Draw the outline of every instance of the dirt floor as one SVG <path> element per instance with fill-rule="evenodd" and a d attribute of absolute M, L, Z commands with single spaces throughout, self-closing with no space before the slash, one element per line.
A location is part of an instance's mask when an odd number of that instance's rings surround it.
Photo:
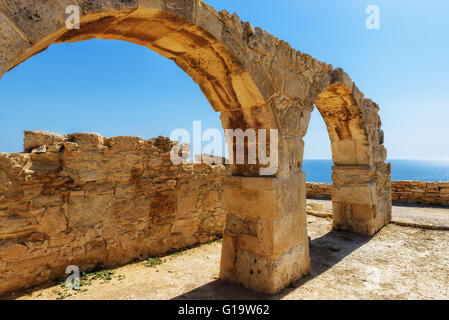
<path fill-rule="evenodd" d="M 312 239 L 311 248 L 312 273 L 279 294 L 272 297 L 251 292 L 240 286 L 222 282 L 218 279 L 221 243 L 216 242 L 163 258 L 134 263 L 114 270 L 94 273 L 83 277 L 80 291 L 67 290 L 61 284 L 41 289 L 35 289 L 21 295 L 17 294 L 9 297 L 15 299 L 236 299 L 240 300 L 249 299 L 449 299 L 449 231 L 437 231 L 406 227 L 390 224 L 375 236 L 371 238 L 348 233 L 331 231 L 331 219 L 309 216 L 308 229 Z"/>
<path fill-rule="evenodd" d="M 449 232 L 449 208 L 438 206 L 407 204 L 396 204 L 393 205 L 392 216 L 392 223 L 405 226 L 414 226 L 427 229 L 448 230 Z M 328 200 L 322 200 L 308 199 L 307 202 L 308 208 L 308 212 L 316 215 L 325 217 L 327 216 L 332 217 L 332 201 Z"/>

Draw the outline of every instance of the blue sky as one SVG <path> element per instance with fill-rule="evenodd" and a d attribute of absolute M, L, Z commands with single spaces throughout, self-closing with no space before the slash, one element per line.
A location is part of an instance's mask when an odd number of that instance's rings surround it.
<path fill-rule="evenodd" d="M 448 39 L 449 23 L 449 2 L 445 0 L 418 1 L 414 0 L 340 0 L 291 1 L 253 0 L 210 0 L 206 1 L 216 8 L 238 13 L 240 17 L 290 43 L 294 48 L 345 70 L 366 96 L 376 101 L 380 106 L 389 158 L 449 158 L 449 43 Z M 172 130 L 179 128 L 191 129 L 193 120 L 201 120 L 204 129 L 221 127 L 217 114 L 212 109 L 196 84 L 172 62 L 143 47 L 119 41 L 92 40 L 78 43 L 56 45 L 23 63 L 0 79 L 0 151 L 9 152 L 21 151 L 23 130 L 42 129 L 62 133 L 89 131 L 98 132 L 105 136 L 134 135 L 149 138 L 160 135 L 169 136 Z M 330 158 L 330 144 L 324 124 L 318 113 L 314 113 L 306 140 L 306 158 Z M 365 29 L 366 7 L 375 4 L 380 8 L 380 30 Z"/>

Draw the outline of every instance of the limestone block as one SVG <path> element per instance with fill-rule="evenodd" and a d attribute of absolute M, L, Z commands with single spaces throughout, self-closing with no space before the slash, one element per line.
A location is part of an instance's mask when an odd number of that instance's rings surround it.
<path fill-rule="evenodd" d="M 311 83 L 306 80 L 304 76 L 292 70 L 285 70 L 284 93 L 285 95 L 292 98 L 305 99 L 309 91 Z"/>
<path fill-rule="evenodd" d="M 57 207 L 48 207 L 45 212 L 40 218 L 39 223 L 40 227 L 40 231 L 50 236 L 54 235 L 66 230 L 67 226 L 67 221 L 65 215 L 64 209 Z"/>
<path fill-rule="evenodd" d="M 225 212 L 234 214 L 244 219 L 251 218 L 276 219 L 287 214 L 298 213 L 299 203 L 298 195 L 299 185 L 299 176 L 289 179 L 275 179 L 267 177 L 227 177 L 224 186 L 223 193 L 223 197 L 225 208 Z"/>
<path fill-rule="evenodd" d="M 332 194 L 332 200 L 345 203 L 356 204 L 375 205 L 375 184 L 367 184 L 365 185 L 339 185 L 334 187 Z"/>
<path fill-rule="evenodd" d="M 16 210 L 17 217 L 10 217 L 10 216 L 0 219 L 0 239 L 9 239 L 14 238 L 18 236 L 26 236 L 32 234 L 38 230 L 38 220 L 34 217 L 26 217 L 26 213 L 25 209 L 18 206 Z"/>
<path fill-rule="evenodd" d="M 242 35 L 237 32 L 232 26 L 225 22 L 221 38 L 221 42 L 229 53 L 229 50 L 233 55 L 229 58 L 236 61 L 245 67 L 249 66 L 248 65 L 248 47 Z"/>
<path fill-rule="evenodd" d="M 71 160 L 68 156 L 65 156 L 66 165 L 65 165 L 64 169 L 68 176 L 78 183 L 93 182 L 102 182 L 107 180 L 111 172 L 107 167 L 102 166 L 98 161 L 94 160 L 86 160 L 76 161 L 75 159 Z"/>
<path fill-rule="evenodd" d="M 261 94 L 256 86 L 254 86 L 251 78 L 247 72 L 231 76 L 231 80 L 233 89 L 235 93 L 241 108 L 248 109 L 263 105 L 264 105 L 264 101 Z"/>
<path fill-rule="evenodd" d="M 365 112 L 364 96 L 355 84 L 353 84 L 352 93 L 352 98 L 360 109 L 361 113 L 364 114 Z"/>
<path fill-rule="evenodd" d="M 240 250 L 237 258 L 235 270 L 236 274 L 230 279 L 220 276 L 223 279 L 239 282 L 249 289 L 271 295 L 275 294 L 292 282 L 297 280 L 309 272 L 310 268 L 308 254 L 308 252 L 302 243 L 298 245 L 277 258 L 273 258 L 257 255 L 250 251 Z"/>
<path fill-rule="evenodd" d="M 336 165 L 362 165 L 364 164 L 369 165 L 371 162 L 371 156 L 368 149 L 364 145 L 364 141 L 351 139 L 349 140 L 341 140 L 333 141 L 331 145 L 332 149 L 333 161 Z"/>
<path fill-rule="evenodd" d="M 46 194 L 42 194 L 34 198 L 31 205 L 34 207 L 49 206 L 55 206 L 62 205 L 64 202 L 63 196 L 60 194 L 52 194 L 44 195 Z"/>
<path fill-rule="evenodd" d="M 261 52 L 265 55 L 272 57 L 275 55 L 276 50 L 279 43 L 279 40 L 267 32 L 261 29 L 256 27 L 253 31 L 255 31 L 252 34 L 248 35 L 248 47 L 256 51 L 257 52 Z"/>
<path fill-rule="evenodd" d="M 18 0 L 14 1 L 2 1 L 0 4 L 0 11 L 8 17 L 26 37 L 32 44 L 34 44 L 49 35 L 61 28 L 65 28 L 65 22 L 68 16 L 66 13 L 66 8 L 74 3 L 72 0 L 51 0 L 45 1 L 23 0 Z"/>
<path fill-rule="evenodd" d="M 291 174 L 298 174 L 302 169 L 302 162 L 304 151 L 304 141 L 296 137 L 292 137 L 288 138 L 285 138 L 280 141 L 279 162 L 278 177 L 282 178 L 286 178 Z"/>
<path fill-rule="evenodd" d="M 14 244 L 6 246 L 5 246 L 0 249 L 0 257 L 6 261 L 12 261 L 20 259 L 22 259 L 26 256 L 27 248 L 25 245 L 21 244 Z"/>
<path fill-rule="evenodd" d="M 365 221 L 367 220 L 374 219 L 376 216 L 375 207 L 372 205 L 361 204 L 357 204 L 353 203 L 355 204 L 351 204 L 352 214 L 352 219 L 357 220 Z"/>
<path fill-rule="evenodd" d="M 70 197 L 68 204 L 68 227 L 70 228 L 89 227 L 101 222 L 109 221 L 112 217 L 113 213 L 111 209 L 112 205 L 113 195 L 94 195 L 89 197 Z"/>
<path fill-rule="evenodd" d="M 180 16 L 190 21 L 193 21 L 194 19 L 195 8 L 196 4 L 196 0 L 166 0 L 162 2 L 163 10 Z"/>
<path fill-rule="evenodd" d="M 237 242 L 236 238 L 229 234 L 230 233 L 225 232 L 223 236 L 222 247 L 220 266 L 220 279 L 227 279 L 232 281 L 236 281 L 234 268 L 236 261 L 236 252 Z"/>
<path fill-rule="evenodd" d="M 287 215 L 275 220 L 260 219 L 258 222 L 258 226 L 257 230 L 258 234 L 258 247 L 256 252 L 268 257 L 278 257 L 298 244 L 303 242 L 306 237 L 306 228 L 305 213 L 303 214 L 293 214 Z M 252 251 L 252 247 L 246 247 L 247 250 Z"/>
<path fill-rule="evenodd" d="M 216 12 L 209 6 L 202 2 L 199 2 L 196 6 L 195 19 L 195 23 L 212 35 L 215 39 L 220 40 L 222 36 L 224 26 L 222 22 L 218 18 Z"/>
<path fill-rule="evenodd" d="M 281 65 L 285 68 L 289 70 L 295 70 L 296 58 L 296 50 L 293 49 L 289 44 L 284 41 L 281 40 L 276 47 L 276 51 L 274 57 L 275 60 Z"/>
<path fill-rule="evenodd" d="M 115 149 L 125 151 L 137 151 L 143 141 L 141 138 L 137 137 L 124 136 L 121 136 L 117 137 L 111 138 L 107 140 L 107 144 L 113 149 Z"/>
<path fill-rule="evenodd" d="M 382 145 L 380 145 L 375 147 L 375 151 L 374 158 L 375 162 L 379 162 L 383 163 L 386 159 L 387 157 L 387 153 L 386 148 Z"/>
<path fill-rule="evenodd" d="M 358 166 L 342 165 L 344 166 L 336 166 L 332 167 L 333 172 L 332 179 L 335 185 L 351 185 L 355 184 L 358 185 L 362 185 L 371 183 L 375 180 L 375 176 L 376 172 L 369 166 L 362 165 Z"/>
<path fill-rule="evenodd" d="M 273 218 L 279 215 L 280 211 L 274 209 L 274 205 L 273 192 L 269 191 L 261 191 L 257 189 L 247 189 L 231 188 L 225 185 L 224 195 L 225 212 L 232 213 L 241 217 L 241 218 L 258 217 Z"/>
<path fill-rule="evenodd" d="M 216 191 L 209 191 L 204 194 L 202 198 L 201 207 L 204 210 L 211 210 L 211 211 L 215 209 L 220 199 L 220 194 Z"/>
<path fill-rule="evenodd" d="M 253 61 L 249 68 L 249 72 L 252 78 L 259 90 L 266 102 L 276 93 L 276 89 L 273 81 L 271 77 L 266 68 L 259 63 Z"/>
<path fill-rule="evenodd" d="M 30 44 L 23 34 L 19 31 L 7 17 L 0 12 L 0 78 L 16 63 L 17 58 L 20 57 L 23 52 L 30 47 Z"/>
<path fill-rule="evenodd" d="M 105 0 L 101 1 L 83 0 L 76 0 L 82 10 L 82 14 L 85 15 L 90 14 L 110 11 L 117 10 L 124 10 L 122 9 L 129 10 L 136 9 L 138 5 L 138 0 Z"/>
<path fill-rule="evenodd" d="M 346 72 L 344 72 L 342 68 L 337 68 L 332 71 L 331 85 L 332 84 L 340 84 L 344 86 L 348 91 L 348 92 L 352 93 L 354 84 Z"/>
<path fill-rule="evenodd" d="M 182 190 L 182 189 L 177 192 L 177 212 L 179 215 L 194 211 L 197 207 L 197 200 L 198 200 L 195 196 L 195 192 L 192 190 Z"/>
<path fill-rule="evenodd" d="M 384 131 L 378 128 L 376 128 L 375 131 L 375 135 L 374 139 L 376 143 L 377 144 L 382 145 L 384 142 Z"/>
<path fill-rule="evenodd" d="M 32 150 L 31 153 L 36 154 L 42 154 L 47 152 L 47 147 L 45 146 L 41 146 L 39 147 L 38 147 Z"/>
<path fill-rule="evenodd" d="M 230 234 L 235 237 L 239 235 L 246 235 L 254 237 L 257 237 L 257 218 L 248 219 L 244 219 L 237 215 L 230 213 L 226 213 L 226 217 L 225 230 Z"/>
<path fill-rule="evenodd" d="M 312 112 L 305 109 L 303 109 L 301 114 L 299 128 L 300 134 L 301 136 L 305 136 L 307 133 L 307 132 L 311 117 Z"/>
<path fill-rule="evenodd" d="M 158 10 L 162 10 L 163 8 L 162 4 L 162 0 L 137 0 L 138 7 L 141 8 L 146 8 Z"/>
<path fill-rule="evenodd" d="M 97 133 L 73 133 L 68 136 L 68 139 L 73 142 L 78 144 L 80 146 L 89 145 L 96 146 L 100 146 L 104 144 L 104 137 Z"/>
<path fill-rule="evenodd" d="M 29 152 L 36 148 L 43 146 L 47 148 L 57 145 L 62 145 L 66 140 L 67 142 L 67 137 L 59 134 L 45 131 L 24 131 L 24 140 L 23 147 L 25 152 Z"/>

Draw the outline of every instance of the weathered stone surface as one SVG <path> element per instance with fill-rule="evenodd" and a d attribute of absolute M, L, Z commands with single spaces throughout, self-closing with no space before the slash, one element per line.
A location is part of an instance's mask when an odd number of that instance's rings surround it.
<path fill-rule="evenodd" d="M 66 9 L 69 5 L 73 5 L 73 0 L 49 0 L 44 2 L 27 0 L 17 0 L 15 1 L 4 1 L 0 2 L 0 12 L 4 14 L 15 24 L 31 43 L 35 43 L 52 33 L 65 26 L 65 21 L 67 17 L 66 13 Z"/>
<path fill-rule="evenodd" d="M 364 185 L 349 185 L 347 186 L 341 185 L 334 188 L 332 198 L 334 201 L 343 202 L 349 202 L 353 203 L 373 205 L 375 198 L 375 192 L 374 185 L 368 184 Z"/>
<path fill-rule="evenodd" d="M 16 29 L 13 22 L 0 12 L 0 77 L 10 69 L 13 65 L 18 56 L 19 56 L 27 49 L 31 46 L 25 35 Z"/>
<path fill-rule="evenodd" d="M 221 186 L 229 169 L 222 165 L 191 164 L 172 166 L 170 160 L 170 152 L 175 143 L 165 138 L 146 140 L 136 137 L 123 137 L 105 138 L 95 133 L 79 133 L 63 135 L 41 131 L 25 131 L 24 145 L 28 148 L 36 147 L 42 154 L 0 154 L 0 262 L 0 294 L 13 290 L 29 287 L 64 275 L 65 269 L 69 264 L 76 264 L 83 270 L 88 270 L 100 263 L 106 266 L 112 266 L 209 241 L 222 235 L 225 222 Z M 71 148 L 65 147 L 56 152 L 45 152 L 46 145 L 62 144 Z"/>
<path fill-rule="evenodd" d="M 228 177 L 223 185 L 224 208 L 227 218 L 223 247 L 220 278 L 240 283 L 251 289 L 270 294 L 274 294 L 293 281 L 299 278 L 310 270 L 310 264 L 308 256 L 308 245 L 306 226 L 305 203 L 305 182 L 305 174 L 300 174 L 287 179 L 244 177 Z"/>
<path fill-rule="evenodd" d="M 59 134 L 45 131 L 24 131 L 24 140 L 23 147 L 25 152 L 29 152 L 34 149 L 40 147 L 44 147 L 48 148 L 55 145 L 62 145 L 66 140 L 67 142 L 67 137 Z"/>
<path fill-rule="evenodd" d="M 80 0 L 76 0 L 82 10 L 83 15 L 84 14 L 97 13 L 107 11 L 111 11 L 123 9 L 136 9 L 138 5 L 139 0 L 112 0 L 102 1 Z"/>

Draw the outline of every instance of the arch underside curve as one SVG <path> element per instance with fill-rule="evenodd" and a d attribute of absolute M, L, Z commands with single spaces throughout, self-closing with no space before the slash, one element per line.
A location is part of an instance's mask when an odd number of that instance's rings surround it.
<path fill-rule="evenodd" d="M 45 1 L 25 0 L 12 1 L 0 0 L 0 77 L 12 68 L 55 43 L 81 41 L 95 38 L 123 40 L 145 46 L 173 61 L 197 83 L 220 118 L 224 129 L 279 129 L 279 163 L 277 173 L 271 177 L 257 177 L 257 166 L 245 165 L 236 168 L 224 187 L 225 210 L 228 217 L 224 235 L 220 277 L 262 292 L 275 293 L 310 270 L 309 249 L 306 226 L 305 197 L 305 175 L 302 171 L 304 139 L 314 104 L 324 118 L 332 145 L 334 190 L 333 199 L 335 228 L 370 234 L 377 232 L 391 217 L 390 168 L 385 162 L 386 156 L 377 104 L 364 98 L 347 74 L 294 49 L 287 43 L 225 11 L 216 12 L 213 8 L 198 0 L 54 0 Z M 67 6 L 75 4 L 81 8 L 82 15 L 79 29 L 68 30 L 65 26 Z"/>

